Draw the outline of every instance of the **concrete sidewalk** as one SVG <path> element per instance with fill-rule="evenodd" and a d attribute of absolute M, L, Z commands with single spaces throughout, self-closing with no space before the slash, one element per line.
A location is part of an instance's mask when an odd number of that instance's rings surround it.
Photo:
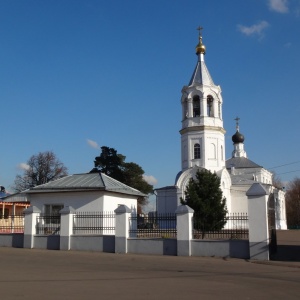
<path fill-rule="evenodd" d="M 184 299 L 191 297 L 199 299 L 299 299 L 300 291 L 300 269 L 281 265 L 258 264 L 236 259 L 188 257 L 160 256 L 133 255 L 131 254 L 123 255 L 91 252 L 57 251 L 29 249 L 0 248 L 0 283 L 1 299 L 5 300 L 18 299 L 40 299 L 44 300 L 63 299 L 81 300 L 90 299 Z"/>

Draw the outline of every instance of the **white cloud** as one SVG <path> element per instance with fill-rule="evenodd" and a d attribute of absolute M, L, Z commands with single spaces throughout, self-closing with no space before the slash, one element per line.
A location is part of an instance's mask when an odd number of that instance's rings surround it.
<path fill-rule="evenodd" d="M 288 4 L 288 0 L 269 0 L 269 6 L 270 10 L 277 11 L 275 12 L 282 13 L 287 13 L 289 11 Z"/>
<path fill-rule="evenodd" d="M 87 142 L 89 146 L 96 149 L 100 149 L 100 147 L 97 142 L 93 141 L 94 140 L 87 139 Z"/>
<path fill-rule="evenodd" d="M 25 170 L 29 170 L 30 168 L 30 166 L 28 164 L 24 163 L 20 163 L 17 167 L 19 168 L 17 169 Z"/>
<path fill-rule="evenodd" d="M 255 35 L 259 35 L 257 36 L 263 37 L 263 33 L 266 28 L 269 27 L 269 23 L 265 21 L 261 21 L 261 22 L 255 24 L 251 26 L 246 27 L 248 26 L 239 25 L 237 26 L 239 31 L 244 34 L 248 36 Z"/>
<path fill-rule="evenodd" d="M 153 185 L 157 184 L 158 181 L 157 180 L 154 176 L 150 175 L 143 175 L 143 179 L 149 184 Z"/>

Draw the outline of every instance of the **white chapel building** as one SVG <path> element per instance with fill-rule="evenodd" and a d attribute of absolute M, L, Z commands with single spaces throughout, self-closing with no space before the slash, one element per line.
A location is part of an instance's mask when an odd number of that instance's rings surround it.
<path fill-rule="evenodd" d="M 285 193 L 281 190 L 275 188 L 272 184 L 272 173 L 261 166 L 248 159 L 244 146 L 244 137 L 239 130 L 239 119 L 237 118 L 236 133 L 232 136 L 233 148 L 232 157 L 226 161 L 225 156 L 225 130 L 223 126 L 222 110 L 223 102 L 220 85 L 215 85 L 211 76 L 205 63 L 204 57 L 206 49 L 202 41 L 201 33 L 199 33 L 199 42 L 196 48 L 196 52 L 198 59 L 196 66 L 188 86 L 183 86 L 182 91 L 181 103 L 182 109 L 182 127 L 180 131 L 181 137 L 181 171 L 177 174 L 174 185 L 156 189 L 157 197 L 157 213 L 173 213 L 180 204 L 180 198 L 184 196 L 184 192 L 191 177 L 195 176 L 197 170 L 206 169 L 216 173 L 220 179 L 223 195 L 226 199 L 227 208 L 229 213 L 247 213 L 248 209 L 246 193 L 253 184 L 259 182 L 272 196 L 275 202 L 276 211 L 276 225 L 277 229 L 287 229 L 286 221 L 285 202 Z"/>

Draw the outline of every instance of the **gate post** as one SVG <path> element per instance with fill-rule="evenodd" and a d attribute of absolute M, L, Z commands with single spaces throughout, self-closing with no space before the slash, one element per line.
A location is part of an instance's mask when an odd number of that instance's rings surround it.
<path fill-rule="evenodd" d="M 36 233 L 37 217 L 40 213 L 41 212 L 38 208 L 34 206 L 31 206 L 25 210 L 24 211 L 25 218 L 24 219 L 24 238 L 23 247 L 26 248 L 33 248 L 34 246 L 34 236 Z"/>
<path fill-rule="evenodd" d="M 114 211 L 116 215 L 115 228 L 115 253 L 127 253 L 127 240 L 129 237 L 129 218 L 132 211 L 125 205 L 121 205 Z"/>
<path fill-rule="evenodd" d="M 73 233 L 73 217 L 75 213 L 75 209 L 74 208 L 70 206 L 66 206 L 60 211 L 61 219 L 60 238 L 60 250 L 70 250 L 71 244 L 71 236 Z"/>
<path fill-rule="evenodd" d="M 194 210 L 188 206 L 186 205 L 181 205 L 176 209 L 177 221 L 177 255 L 180 256 L 191 256 L 191 243 L 193 227 L 193 222 L 192 222 Z"/>
<path fill-rule="evenodd" d="M 248 206 L 249 228 L 249 245 L 250 259 L 263 260 L 269 260 L 269 244 L 268 211 L 268 207 L 267 205 L 268 201 L 269 193 L 265 187 L 260 183 L 254 183 L 247 192 L 246 194 L 248 198 Z"/>

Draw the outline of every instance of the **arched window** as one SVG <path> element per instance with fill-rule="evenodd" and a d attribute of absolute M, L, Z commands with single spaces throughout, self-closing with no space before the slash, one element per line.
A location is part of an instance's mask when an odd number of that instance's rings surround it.
<path fill-rule="evenodd" d="M 199 117 L 200 115 L 200 99 L 198 95 L 197 95 L 193 97 L 193 117 Z"/>
<path fill-rule="evenodd" d="M 194 159 L 200 159 L 201 157 L 201 152 L 200 143 L 199 145 L 198 143 L 194 145 Z"/>
<path fill-rule="evenodd" d="M 212 117 L 214 117 L 213 104 L 213 98 L 210 94 L 208 97 L 207 95 L 207 116 Z"/>
<path fill-rule="evenodd" d="M 218 115 L 220 119 L 222 119 L 221 110 L 221 102 L 218 102 Z"/>

